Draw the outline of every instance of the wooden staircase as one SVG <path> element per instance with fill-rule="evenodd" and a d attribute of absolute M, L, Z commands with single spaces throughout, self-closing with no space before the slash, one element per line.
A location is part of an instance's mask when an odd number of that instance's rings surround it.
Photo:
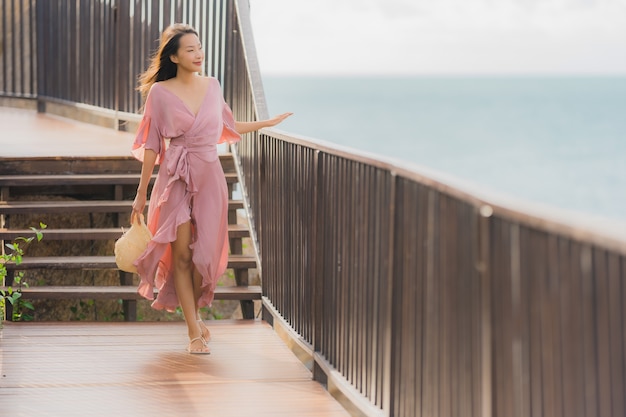
<path fill-rule="evenodd" d="M 112 250 L 114 241 L 121 236 L 122 227 L 128 227 L 132 201 L 138 184 L 141 164 L 130 157 L 92 157 L 79 159 L 45 158 L 0 159 L 0 239 L 3 245 L 20 237 L 30 237 L 35 233 L 12 219 L 22 216 L 36 219 L 40 216 L 48 216 L 47 226 L 42 243 L 68 241 L 72 246 L 89 248 L 95 241 L 109 241 L 107 253 L 68 253 L 67 248 L 44 256 L 31 256 L 27 252 L 20 265 L 8 264 L 5 286 L 13 285 L 14 273 L 19 270 L 55 271 L 75 271 L 79 274 L 89 271 L 117 271 L 120 281 L 114 285 L 101 285 L 79 277 L 75 285 L 58 285 L 43 278 L 44 285 L 35 285 L 27 279 L 31 286 L 22 289 L 23 299 L 66 300 L 74 299 L 103 300 L 122 300 L 124 320 L 137 321 L 137 300 L 142 298 L 136 292 L 138 276 L 117 270 Z M 243 208 L 243 201 L 233 199 L 234 186 L 238 181 L 232 154 L 223 154 L 220 158 L 226 177 L 229 193 L 229 238 L 231 251 L 228 264 L 237 285 L 217 286 L 215 300 L 240 300 L 243 319 L 254 318 L 254 300 L 261 300 L 261 287 L 248 285 L 249 270 L 257 268 L 255 257 L 243 253 L 243 239 L 250 236 L 249 224 L 238 224 L 237 210 Z M 106 216 L 110 224 L 106 226 L 71 227 L 56 219 L 87 215 L 91 224 L 95 215 Z"/>

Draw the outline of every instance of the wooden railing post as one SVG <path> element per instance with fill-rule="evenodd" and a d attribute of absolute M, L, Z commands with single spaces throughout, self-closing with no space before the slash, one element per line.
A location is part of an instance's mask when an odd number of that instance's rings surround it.
<path fill-rule="evenodd" d="M 383 382 L 381 406 L 385 416 L 390 417 L 394 416 L 393 389 L 396 380 L 396 372 L 398 364 L 398 360 L 393 353 L 394 348 L 393 343 L 399 330 L 395 324 L 393 319 L 394 315 L 394 307 L 397 301 L 395 288 L 398 284 L 395 272 L 394 254 L 397 249 L 395 245 L 396 239 L 396 231 L 399 231 L 400 226 L 397 221 L 398 215 L 397 210 L 397 185 L 398 177 L 392 172 L 390 176 L 389 187 L 390 187 L 389 196 L 390 214 L 387 225 L 389 232 L 388 240 L 387 263 L 387 284 L 384 286 L 387 290 L 382 300 L 382 305 L 380 309 L 383 314 L 382 318 L 387 325 L 383 326 L 384 332 L 382 336 L 383 340 L 383 366 L 384 372 L 382 380 Z M 373 356 L 378 358 L 378 354 L 375 343 L 373 346 L 374 351 Z M 372 386 L 370 396 L 375 397 L 375 387 Z M 371 379 L 376 380 L 375 375 Z"/>
<path fill-rule="evenodd" d="M 313 216 L 312 241 L 313 245 L 312 249 L 311 276 L 314 281 L 313 286 L 312 314 L 313 322 L 312 326 L 313 332 L 312 344 L 314 352 L 321 352 L 322 348 L 321 344 L 323 328 L 323 320 L 324 280 L 321 274 L 324 268 L 319 268 L 322 252 L 323 242 L 320 238 L 324 235 L 319 232 L 319 228 L 323 225 L 320 221 L 320 209 L 321 199 L 319 195 L 320 189 L 319 185 L 321 180 L 320 157 L 320 150 L 314 152 L 313 164 L 314 168 L 313 203 Z M 326 375 L 315 360 L 313 366 L 313 379 L 323 384 L 326 384 Z"/>
<path fill-rule="evenodd" d="M 480 324 L 479 328 L 480 334 L 480 355 L 479 359 L 480 373 L 480 381 L 476 390 L 477 398 L 479 402 L 477 417 L 493 417 L 492 406 L 493 399 L 492 376 L 493 371 L 492 326 L 492 305 L 491 301 L 492 293 L 491 289 L 490 262 L 490 219 L 494 210 L 489 205 L 484 205 L 479 208 L 477 215 L 478 219 L 477 224 L 478 228 L 477 239 L 477 261 L 478 277 L 480 281 Z"/>

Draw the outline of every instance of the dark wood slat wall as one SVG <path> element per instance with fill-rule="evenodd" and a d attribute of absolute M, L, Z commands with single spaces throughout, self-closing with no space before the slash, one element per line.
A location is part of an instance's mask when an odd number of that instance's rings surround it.
<path fill-rule="evenodd" d="M 2 75 L 0 81 L 0 95 L 44 99 L 55 99 L 86 104 L 126 113 L 137 113 L 143 103 L 136 89 L 138 76 L 147 68 L 151 54 L 156 50 L 161 31 L 173 22 L 188 23 L 197 29 L 206 52 L 205 73 L 216 77 L 225 85 L 229 83 L 234 59 L 230 49 L 237 35 L 231 27 L 235 21 L 233 0 L 141 0 L 127 1 L 105 0 L 69 0 L 47 1 L 25 0 L 0 0 L 3 32 L 8 34 L 2 40 Z"/>
<path fill-rule="evenodd" d="M 494 415 L 540 415 L 563 416 L 601 415 L 614 416 L 623 415 L 626 389 L 624 371 L 624 277 L 624 255 L 585 243 L 500 219 L 493 219 L 493 236 L 499 243 L 493 246 L 492 273 L 497 278 L 494 282 L 494 365 L 495 369 L 494 398 Z"/>
<path fill-rule="evenodd" d="M 394 268 L 393 278 L 394 298 L 393 328 L 394 332 L 394 371 L 393 408 L 398 416 L 421 415 L 479 415 L 481 393 L 480 340 L 476 329 L 480 329 L 480 282 L 474 264 L 478 229 L 474 207 L 449 196 L 441 195 L 422 185 L 400 178 L 398 189 Z"/>
<path fill-rule="evenodd" d="M 2 52 L 0 80 L 0 93 L 8 96 L 32 98 L 36 96 L 37 88 L 36 65 L 37 61 L 36 48 L 37 27 L 36 14 L 36 0 L 5 1 L 0 2 L 0 12 L 2 16 L 0 20 L 0 28 L 3 35 L 0 41 L 0 48 Z"/>

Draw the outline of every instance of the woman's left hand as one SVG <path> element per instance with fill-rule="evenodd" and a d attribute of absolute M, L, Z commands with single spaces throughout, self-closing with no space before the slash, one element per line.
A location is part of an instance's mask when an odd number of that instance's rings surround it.
<path fill-rule="evenodd" d="M 274 118 L 268 119 L 266 121 L 266 127 L 271 127 L 276 125 L 280 123 L 293 114 L 294 113 L 289 112 L 288 113 L 284 113 L 273 117 Z"/>
<path fill-rule="evenodd" d="M 272 118 L 258 121 L 250 122 L 243 122 L 235 121 L 235 130 L 240 134 L 244 134 L 264 128 L 275 126 L 283 121 L 294 113 L 288 112 L 275 116 Z"/>

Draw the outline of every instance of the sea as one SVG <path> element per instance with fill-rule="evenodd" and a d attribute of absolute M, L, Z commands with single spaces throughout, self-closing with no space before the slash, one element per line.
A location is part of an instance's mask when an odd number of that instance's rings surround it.
<path fill-rule="evenodd" d="M 582 77 L 518 77 L 352 76 L 273 76 L 263 76 L 263 84 L 270 115 L 290 111 L 295 114 L 277 128 L 310 139 L 329 142 L 390 160 L 443 174 L 496 195 L 626 224 L 626 76 Z"/>

